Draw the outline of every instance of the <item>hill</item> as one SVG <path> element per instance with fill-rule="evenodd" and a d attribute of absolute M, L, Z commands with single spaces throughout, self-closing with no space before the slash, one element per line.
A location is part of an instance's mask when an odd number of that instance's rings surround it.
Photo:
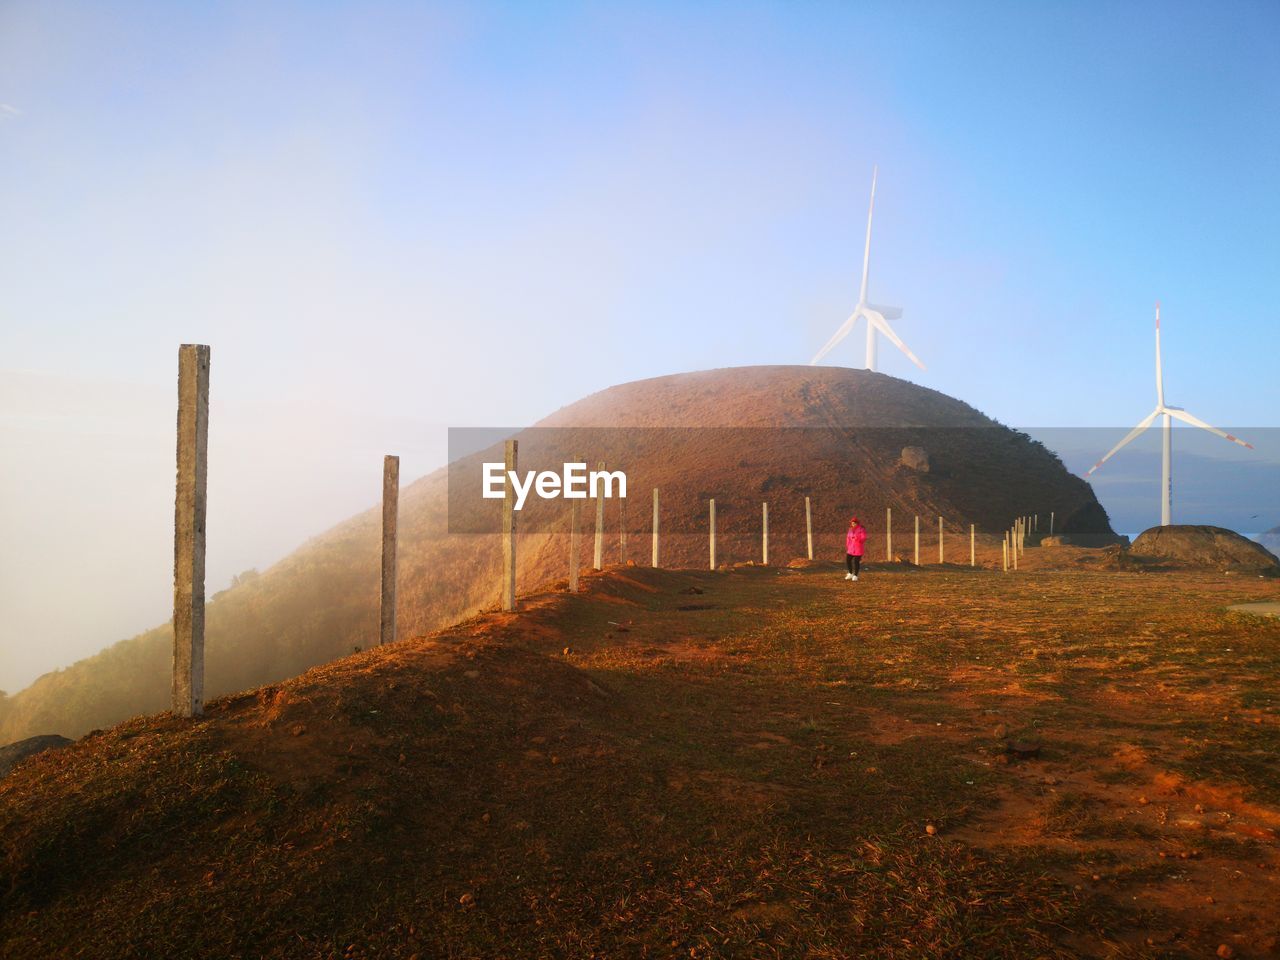
<path fill-rule="evenodd" d="M 848 516 L 857 511 L 869 529 L 871 556 L 882 556 L 886 507 L 893 508 L 897 550 L 909 545 L 914 515 L 920 515 L 927 552 L 940 514 L 954 535 L 976 523 L 979 531 L 995 536 L 1018 514 L 1055 512 L 1058 532 L 1110 534 L 1107 517 L 1086 483 L 1070 474 L 1045 447 L 997 423 L 957 399 L 883 374 L 841 368 L 780 366 L 725 369 L 663 377 L 615 386 L 566 407 L 520 435 L 522 467 L 577 453 L 629 471 L 631 558 L 647 562 L 651 488 L 662 488 L 663 565 L 693 568 L 707 564 L 707 497 L 717 498 L 719 560 L 729 563 L 760 559 L 760 501 L 770 501 L 771 556 L 782 561 L 804 554 L 804 496 L 812 497 L 819 555 L 840 556 Z M 283 679 L 376 642 L 380 511 L 373 508 L 322 534 L 270 569 L 213 597 L 207 610 L 206 692 L 212 696 Z M 472 455 L 407 485 L 400 494 L 399 619 L 401 636 L 421 635 L 497 603 L 501 551 L 496 537 L 475 531 L 496 531 L 500 504 L 478 498 L 480 460 L 502 459 L 498 450 Z M 43 678 L 0 704 L 0 744 L 38 734 L 75 735 L 168 705 L 171 628 L 164 625 Z M 532 504 L 521 517 L 519 588 L 526 590 L 567 577 L 567 509 L 562 501 Z M 618 501 L 608 503 L 607 562 L 622 560 Z M 908 447 L 921 447 L 929 469 L 915 458 L 902 455 Z M 583 516 L 583 530 L 594 528 L 591 509 Z"/>
<path fill-rule="evenodd" d="M 711 574 L 624 568 L 586 577 L 581 597 L 554 591 L 530 597 L 519 615 L 487 614 L 440 633 L 347 657 L 287 681 L 211 702 L 205 719 L 141 718 L 23 761 L 0 785 L 0 957 L 180 958 L 645 957 L 1206 957 L 1225 942 L 1241 956 L 1266 956 L 1274 943 L 1280 783 L 1276 768 L 1280 622 L 1226 613 L 1224 604 L 1275 596 L 1275 582 L 1194 571 L 1170 577 L 1073 569 L 1089 551 L 1029 549 L 1021 573 L 876 565 L 856 586 L 840 580 L 835 563 Z M 1033 739 L 1040 758 L 1011 761 L 1006 742 Z"/>

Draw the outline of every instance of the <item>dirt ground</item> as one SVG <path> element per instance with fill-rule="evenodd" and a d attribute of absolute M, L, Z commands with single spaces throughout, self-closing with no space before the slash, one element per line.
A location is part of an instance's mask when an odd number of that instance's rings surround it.
<path fill-rule="evenodd" d="M 0 917 L 4 956 L 60 956 L 78 942 L 87 956 L 143 956 L 159 944 L 178 957 L 192 941 L 225 956 L 1263 957 L 1280 955 L 1280 686 L 1280 621 L 1228 612 L 1228 605 L 1280 598 L 1277 581 L 1204 571 L 1110 569 L 1105 551 L 1030 549 L 1017 574 L 958 566 L 869 565 L 855 584 L 833 563 L 699 573 L 620 568 L 586 578 L 580 597 L 557 589 L 526 599 L 519 614 L 487 614 L 443 633 L 354 656 L 279 686 L 217 702 L 195 728 L 168 718 L 140 719 L 29 764 L 0 786 L 0 835 L 12 878 Z"/>

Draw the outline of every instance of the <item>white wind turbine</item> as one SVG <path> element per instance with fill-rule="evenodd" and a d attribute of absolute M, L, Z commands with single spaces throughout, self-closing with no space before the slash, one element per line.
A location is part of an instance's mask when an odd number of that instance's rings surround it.
<path fill-rule="evenodd" d="M 877 353 L 876 331 L 882 333 L 922 370 L 926 369 L 924 365 L 895 333 L 887 321 L 901 317 L 901 308 L 872 305 L 867 302 L 868 270 L 876 181 L 879 169 L 875 167 L 873 173 L 859 302 L 852 313 L 843 323 L 832 337 L 809 363 L 815 365 L 849 334 L 859 317 L 865 318 L 867 322 L 866 345 L 866 369 L 876 371 Z"/>
<path fill-rule="evenodd" d="M 1249 449 L 1253 449 L 1253 445 L 1202 421 L 1180 408 L 1167 405 L 1164 398 L 1160 341 L 1160 306 L 1157 301 L 1155 326 L 1157 407 L 1086 473 L 1086 477 L 1091 475 L 1119 450 L 1150 427 L 1157 417 L 1163 417 L 1162 432 L 1161 526 L 1171 525 L 1171 447 L 1172 417 L 1210 432 Z"/>

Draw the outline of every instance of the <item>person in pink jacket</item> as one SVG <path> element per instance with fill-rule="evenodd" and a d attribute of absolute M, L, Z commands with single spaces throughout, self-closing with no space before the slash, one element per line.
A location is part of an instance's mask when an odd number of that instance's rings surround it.
<path fill-rule="evenodd" d="M 852 517 L 846 536 L 846 563 L 848 572 L 845 579 L 857 582 L 867 534 L 866 530 L 859 522 L 857 517 Z"/>

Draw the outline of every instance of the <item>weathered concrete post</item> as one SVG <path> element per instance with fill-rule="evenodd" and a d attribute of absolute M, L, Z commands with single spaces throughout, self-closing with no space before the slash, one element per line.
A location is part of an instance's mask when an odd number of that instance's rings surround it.
<path fill-rule="evenodd" d="M 579 585 L 580 552 L 581 500 L 574 497 L 570 502 L 569 584 L 569 592 L 574 593 L 578 592 Z M 581 456 L 574 456 L 573 463 L 585 463 Z"/>
<path fill-rule="evenodd" d="M 1012 538 L 1012 564 L 1014 572 L 1018 570 L 1018 561 L 1019 557 L 1018 540 L 1016 529 L 1014 530 Z"/>
<path fill-rule="evenodd" d="M 939 564 L 944 564 L 944 540 L 943 517 L 939 515 L 938 522 L 938 560 Z"/>
<path fill-rule="evenodd" d="M 659 567 L 659 492 L 659 488 L 653 488 L 653 495 L 652 547 L 652 561 L 651 565 L 655 568 Z"/>
<path fill-rule="evenodd" d="M 970 564 L 971 568 L 976 566 L 976 552 L 975 545 L 976 541 L 975 530 L 975 525 L 971 523 L 970 530 Z"/>
<path fill-rule="evenodd" d="M 503 536 L 503 566 L 502 611 L 514 611 L 516 607 L 516 535 L 515 492 L 512 477 L 517 469 L 518 441 L 511 439 L 505 443 L 505 461 L 506 477 L 504 485 L 503 516 L 502 530 Z"/>
<path fill-rule="evenodd" d="M 1007 573 L 1009 569 L 1009 546 L 1008 535 L 1007 532 L 1002 543 L 1003 567 L 1003 572 Z"/>
<path fill-rule="evenodd" d="M 768 516 L 768 502 L 762 502 L 762 559 L 764 565 L 768 565 L 769 559 L 769 539 Z"/>
<path fill-rule="evenodd" d="M 713 572 L 716 568 L 716 518 L 715 499 L 711 498 L 709 502 L 709 540 L 710 568 Z"/>
<path fill-rule="evenodd" d="M 205 552 L 206 540 L 208 406 L 210 359 L 209 345 L 180 345 L 179 356 L 174 547 L 174 589 L 172 687 L 172 712 L 186 718 L 203 713 Z"/>
<path fill-rule="evenodd" d="M 887 507 L 886 510 L 886 562 L 893 562 L 892 545 L 892 513 L 891 508 Z"/>
<path fill-rule="evenodd" d="M 380 643 L 385 644 L 394 642 L 396 638 L 396 609 L 399 461 L 398 456 L 386 455 L 384 459 L 382 518 L 382 551 L 380 609 Z"/>
<path fill-rule="evenodd" d="M 920 566 L 920 547 L 919 516 L 916 514 L 914 526 L 914 565 Z"/>
<path fill-rule="evenodd" d="M 596 519 L 593 564 L 595 570 L 602 570 L 603 562 L 604 514 L 603 483 L 598 490 L 596 501 Z M 603 461 L 597 463 L 597 470 L 603 473 L 605 465 Z"/>
<path fill-rule="evenodd" d="M 806 516 L 807 554 L 809 560 L 813 561 L 813 540 L 812 525 L 811 504 L 810 497 L 806 496 L 805 500 Z"/>
<path fill-rule="evenodd" d="M 1053 536 L 1054 528 L 1055 512 L 1051 511 L 1050 516 L 1049 534 Z"/>
<path fill-rule="evenodd" d="M 1038 532 L 1038 518 L 1039 516 L 1038 513 L 1034 515 L 1033 522 L 1033 532 Z"/>
<path fill-rule="evenodd" d="M 627 562 L 627 535 L 625 515 L 625 498 L 619 498 L 619 531 L 620 535 L 619 539 L 620 563 L 625 566 Z"/>

